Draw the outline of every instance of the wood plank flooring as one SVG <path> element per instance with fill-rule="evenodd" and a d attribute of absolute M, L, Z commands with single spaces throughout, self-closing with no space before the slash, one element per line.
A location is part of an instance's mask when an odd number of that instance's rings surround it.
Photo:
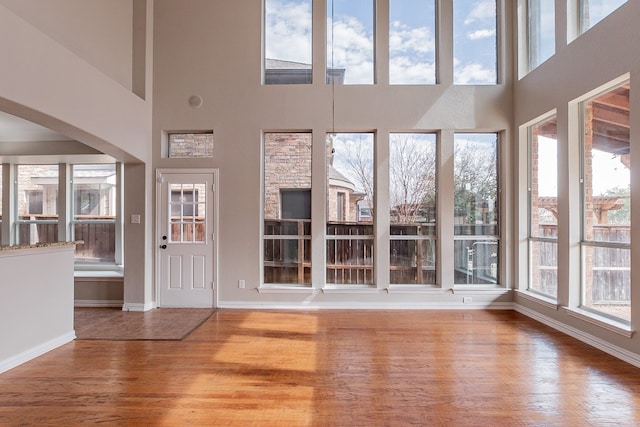
<path fill-rule="evenodd" d="M 75 341 L 0 376 L 0 425 L 86 425 L 91 424 L 193 426 L 640 426 L 640 370 L 512 311 L 258 311 L 222 309 L 182 341 Z"/>

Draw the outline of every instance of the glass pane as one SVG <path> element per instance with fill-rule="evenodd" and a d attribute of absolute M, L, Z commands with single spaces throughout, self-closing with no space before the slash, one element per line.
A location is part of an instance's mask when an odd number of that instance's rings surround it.
<path fill-rule="evenodd" d="M 534 237 L 557 238 L 557 119 L 553 116 L 529 128 L 530 168 L 530 235 Z"/>
<path fill-rule="evenodd" d="M 389 6 L 390 10 L 389 35 L 389 74 L 390 84 L 435 84 L 436 80 L 435 57 L 436 44 L 435 15 L 435 2 L 431 0 L 390 0 Z"/>
<path fill-rule="evenodd" d="M 333 0 L 327 2 L 327 83 L 346 84 L 374 84 L 374 0 Z"/>
<path fill-rule="evenodd" d="M 390 240 L 390 284 L 425 284 L 434 285 L 436 282 L 436 240 Z"/>
<path fill-rule="evenodd" d="M 203 157 L 208 158 L 213 157 L 213 133 L 170 133 L 168 136 L 168 157 L 173 158 L 192 158 Z"/>
<path fill-rule="evenodd" d="M 631 282 L 630 277 L 631 253 L 629 249 L 595 247 L 585 246 L 583 250 L 583 307 L 597 311 L 602 314 L 618 318 L 624 321 L 630 321 L 631 303 Z"/>
<path fill-rule="evenodd" d="M 264 48 L 265 84 L 312 84 L 312 0 L 265 0 L 265 35 Z"/>
<path fill-rule="evenodd" d="M 498 283 L 498 271 L 499 249 L 498 242 L 494 240 L 458 240 L 454 241 L 454 265 L 455 271 L 454 284 L 492 284 L 494 285 Z"/>
<path fill-rule="evenodd" d="M 301 239 L 264 239 L 264 283 L 272 283 L 307 284 L 311 283 L 311 251 L 310 247 L 311 243 L 310 239 Z"/>
<path fill-rule="evenodd" d="M 454 20 L 454 84 L 465 85 L 491 85 L 497 83 L 497 17 L 496 0 L 454 0 L 453 4 Z"/>
<path fill-rule="evenodd" d="M 76 220 L 88 219 L 97 220 L 102 220 L 115 219 L 116 181 L 116 175 L 115 164 L 106 164 L 104 165 L 73 165 L 72 169 L 73 179 L 73 200 L 72 198 L 74 218 Z"/>
<path fill-rule="evenodd" d="M 435 224 L 436 192 L 436 134 L 408 134 L 392 133 L 390 137 L 390 156 L 389 160 L 390 176 L 390 220 L 392 224 Z"/>
<path fill-rule="evenodd" d="M 584 241 L 630 242 L 630 123 L 629 118 L 630 112 L 629 99 L 630 85 L 626 83 L 583 103 L 583 121 L 584 125 L 583 140 L 584 222 Z"/>
<path fill-rule="evenodd" d="M 57 209 L 58 199 L 58 165 L 17 165 L 17 188 L 18 220 L 29 220 L 35 222 L 31 224 L 18 224 L 18 243 L 23 244 L 58 242 L 58 228 L 57 223 L 42 223 L 46 221 L 58 221 Z"/>
<path fill-rule="evenodd" d="M 264 283 L 310 284 L 310 270 L 311 266 L 309 253 L 304 254 L 298 250 L 307 252 L 311 234 L 311 173 L 312 151 L 312 133 L 264 133 L 264 236 L 297 236 L 297 238 L 277 240 L 264 237 Z"/>
<path fill-rule="evenodd" d="M 626 0 L 581 0 L 581 16 L 582 30 L 583 32 L 592 27 L 626 2 Z"/>
<path fill-rule="evenodd" d="M 498 142 L 497 134 L 491 133 L 489 134 L 456 134 L 454 141 L 454 184 L 455 188 L 454 197 L 454 235 L 474 235 L 497 236 L 499 215 L 498 206 L 497 141 Z"/>
<path fill-rule="evenodd" d="M 373 239 L 352 239 L 343 240 L 333 239 L 327 239 L 327 283 L 333 284 L 352 285 L 368 285 L 373 284 Z"/>
<path fill-rule="evenodd" d="M 2 184 L 3 180 L 2 178 L 3 174 L 2 172 L 3 168 L 2 164 L 0 164 L 0 224 L 1 226 L 2 220 L 2 214 L 3 194 L 3 189 Z M 2 241 L 2 227 L 0 226 L 0 245 Z"/>
<path fill-rule="evenodd" d="M 553 55 L 555 52 L 555 0 L 528 0 L 528 17 L 529 69 L 533 69 Z"/>
<path fill-rule="evenodd" d="M 327 283 L 338 284 L 371 284 L 373 280 L 372 272 L 373 256 L 373 222 L 375 213 L 373 207 L 375 190 L 373 178 L 374 138 L 372 133 L 340 133 L 327 136 L 327 236 L 354 236 L 354 238 L 336 239 L 327 238 Z M 362 236 L 369 237 L 364 240 Z"/>
<path fill-rule="evenodd" d="M 530 241 L 530 276 L 529 289 L 552 298 L 557 298 L 557 269 L 558 265 L 557 258 L 557 243 L 553 242 L 542 242 Z"/>
<path fill-rule="evenodd" d="M 196 242 L 200 243 L 206 241 L 206 208 L 207 204 L 206 195 L 206 184 L 196 183 L 185 183 L 183 184 L 173 183 L 169 185 L 170 198 L 171 202 L 169 203 L 170 209 L 169 224 L 171 232 L 169 242 L 185 242 L 189 243 Z"/>
<path fill-rule="evenodd" d="M 75 257 L 75 262 L 98 263 L 115 263 L 115 222 L 107 223 L 86 223 L 78 223 L 74 224 L 74 240 L 80 240 L 85 243 L 76 246 Z"/>

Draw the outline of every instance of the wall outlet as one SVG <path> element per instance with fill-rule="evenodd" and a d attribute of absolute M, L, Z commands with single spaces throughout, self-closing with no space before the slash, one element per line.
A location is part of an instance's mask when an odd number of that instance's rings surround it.
<path fill-rule="evenodd" d="M 141 222 L 141 215 L 137 214 L 132 214 L 130 220 L 131 224 L 140 224 Z"/>
<path fill-rule="evenodd" d="M 471 303 L 473 301 L 472 297 L 463 297 L 463 303 Z"/>
<path fill-rule="evenodd" d="M 242 289 L 246 288 L 245 287 L 245 281 L 244 279 L 240 279 L 238 282 L 238 287 Z"/>

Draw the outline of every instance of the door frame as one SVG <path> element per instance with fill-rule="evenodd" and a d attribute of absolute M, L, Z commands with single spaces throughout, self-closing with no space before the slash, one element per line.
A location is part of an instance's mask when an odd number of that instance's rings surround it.
<path fill-rule="evenodd" d="M 164 175 L 177 174 L 207 174 L 213 177 L 213 220 L 213 241 L 212 245 L 213 279 L 213 308 L 217 308 L 218 304 L 219 268 L 218 270 L 219 212 L 219 168 L 160 168 L 156 170 L 156 177 L 155 182 L 156 188 L 155 197 L 156 199 L 154 248 L 155 272 L 154 300 L 156 307 L 161 307 L 160 303 L 161 281 L 161 250 L 160 250 L 162 231 L 162 179 Z"/>

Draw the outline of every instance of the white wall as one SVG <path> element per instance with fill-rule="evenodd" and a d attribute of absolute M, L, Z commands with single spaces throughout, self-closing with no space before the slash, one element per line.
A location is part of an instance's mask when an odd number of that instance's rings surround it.
<path fill-rule="evenodd" d="M 444 275 L 442 282 L 446 292 L 416 294 L 386 293 L 389 266 L 384 254 L 390 252 L 384 238 L 389 232 L 388 221 L 380 218 L 375 229 L 382 238 L 376 250 L 383 255 L 376 258 L 377 292 L 372 294 L 329 294 L 318 292 L 312 296 L 295 292 L 273 293 L 258 292 L 261 273 L 261 133 L 266 130 L 312 130 L 315 139 L 313 171 L 324 171 L 324 136 L 332 127 L 332 89 L 324 83 L 324 40 L 326 3 L 315 1 L 314 76 L 312 85 L 261 86 L 261 47 L 262 9 L 260 0 L 229 1 L 195 0 L 181 1 L 159 0 L 155 3 L 153 151 L 155 168 L 212 167 L 220 169 L 219 302 L 220 306 L 320 306 L 325 307 L 354 306 L 434 306 L 462 305 L 462 296 L 451 292 L 453 277 Z M 378 84 L 367 86 L 339 86 L 335 88 L 335 126 L 338 131 L 377 131 L 377 154 L 379 165 L 387 164 L 389 131 L 440 130 L 444 156 L 440 162 L 451 175 L 453 132 L 466 130 L 503 131 L 503 166 L 508 168 L 511 144 L 512 92 L 511 67 L 511 39 L 502 40 L 502 83 L 495 86 L 453 87 L 451 34 L 442 28 L 441 41 L 444 46 L 440 72 L 442 83 L 436 86 L 390 86 L 382 46 L 388 45 L 384 30 L 380 28 L 378 44 Z M 164 131 L 214 129 L 214 159 L 186 160 L 162 158 L 160 142 Z M 313 179 L 312 224 L 314 265 L 313 286 L 321 286 L 324 279 L 324 175 L 316 172 Z M 443 253 L 453 253 L 453 218 L 442 218 Z M 473 300 L 481 305 L 496 301 L 510 301 L 510 296 L 478 292 Z M 511 2 L 506 0 L 500 28 L 502 34 L 511 34 Z M 204 101 L 202 107 L 194 109 L 187 104 L 191 95 L 200 95 Z M 378 28 L 388 27 L 388 11 L 379 8 Z M 444 2 L 441 11 L 444 20 L 452 20 L 451 2 Z M 452 256 L 442 256 L 443 271 L 453 271 Z M 506 243 L 510 237 L 509 218 L 504 218 L 503 238 Z M 378 188 L 383 189 L 387 179 L 381 166 L 378 178 Z M 503 276 L 506 285 L 510 286 L 510 272 L 505 258 Z M 377 203 L 387 203 L 385 191 L 380 190 Z M 449 185 L 442 194 L 443 199 L 454 194 Z M 246 279 L 246 289 L 238 289 L 238 279 Z M 510 180 L 504 179 L 506 189 Z"/>
<path fill-rule="evenodd" d="M 66 0 L 46 1 L 0 0 L 1 4 L 77 55 L 126 88 L 131 89 L 132 81 L 132 47 L 133 15 L 132 0 Z"/>
<path fill-rule="evenodd" d="M 151 116 L 151 104 L 134 94 L 131 89 L 132 64 L 131 51 L 133 45 L 131 23 L 133 0 L 114 2 L 113 13 L 100 13 L 101 9 L 95 10 L 77 6 L 78 1 L 44 2 L 27 0 L 6 3 L 25 15 L 25 19 L 0 3 L 0 55 L 3 59 L 2 78 L 0 82 L 0 110 L 29 120 L 72 138 L 123 161 L 150 161 L 149 129 Z M 64 29 L 54 30 L 53 22 L 61 23 L 55 19 L 42 30 L 29 22 L 49 21 L 49 15 L 43 14 L 42 4 L 57 8 L 54 17 L 66 17 L 84 22 L 96 31 L 86 31 L 65 22 Z M 128 28 L 123 37 L 116 31 L 124 26 Z M 109 11 L 111 2 L 102 1 L 101 6 Z M 96 63 L 97 56 L 109 64 Z M 111 27 L 111 32 L 102 31 L 105 26 Z M 122 12 L 127 5 L 129 13 Z"/>
<path fill-rule="evenodd" d="M 28 249 L 13 249 L 0 251 L 0 270 L 2 274 L 0 285 L 0 358 L 0 373 L 26 361 L 67 342 L 75 338 L 73 313 L 74 295 L 74 280 L 73 275 L 74 245 Z"/>

